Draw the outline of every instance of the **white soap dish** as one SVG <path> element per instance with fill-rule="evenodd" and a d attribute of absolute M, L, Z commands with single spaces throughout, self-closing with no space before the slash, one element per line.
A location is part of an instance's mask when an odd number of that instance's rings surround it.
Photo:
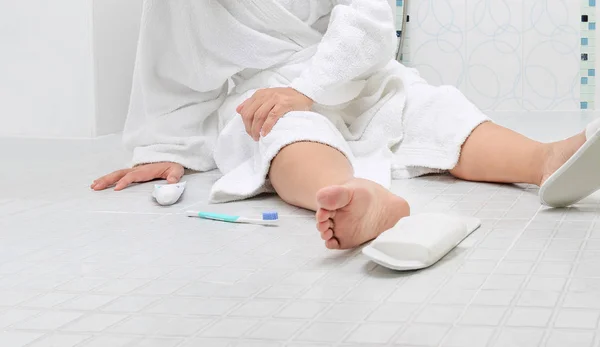
<path fill-rule="evenodd" d="M 469 235 L 481 226 L 481 222 L 478 218 L 443 214 L 427 213 L 407 217 L 402 219 L 391 229 L 383 233 L 362 250 L 363 254 L 378 264 L 387 268 L 404 271 L 423 269 L 433 265 L 458 245 Z"/>

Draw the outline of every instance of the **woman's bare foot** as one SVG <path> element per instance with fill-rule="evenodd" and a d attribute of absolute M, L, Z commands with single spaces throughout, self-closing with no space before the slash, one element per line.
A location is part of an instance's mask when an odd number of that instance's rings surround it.
<path fill-rule="evenodd" d="M 403 199 L 393 194 L 381 186 L 371 181 L 359 179 L 354 179 L 345 185 L 328 187 L 321 190 L 317 193 L 317 203 L 319 208 L 316 214 L 317 222 L 317 227 L 326 243 L 326 247 L 330 249 L 348 249 L 356 247 L 375 238 L 385 231 L 393 227 L 400 219 L 409 215 L 410 211 L 408 203 Z"/>
<path fill-rule="evenodd" d="M 544 162 L 541 177 L 539 185 L 540 186 L 555 172 L 573 156 L 586 141 L 586 136 L 584 132 L 562 141 L 557 142 L 546 145 L 544 156 Z"/>

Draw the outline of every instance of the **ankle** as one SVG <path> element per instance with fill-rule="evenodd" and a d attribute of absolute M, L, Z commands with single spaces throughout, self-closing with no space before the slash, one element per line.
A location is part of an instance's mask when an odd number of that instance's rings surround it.
<path fill-rule="evenodd" d="M 387 206 L 391 206 L 391 209 L 387 209 L 390 213 L 385 217 L 385 223 L 386 229 L 390 229 L 396 225 L 400 219 L 410 216 L 410 206 L 408 202 L 404 199 L 391 193 L 386 204 Z"/>
<path fill-rule="evenodd" d="M 555 150 L 555 144 L 551 143 L 543 143 L 538 150 L 537 150 L 533 159 L 532 168 L 534 168 L 530 181 L 526 183 L 534 184 L 540 187 L 544 182 L 551 174 L 551 167 L 552 167 Z"/>
<path fill-rule="evenodd" d="M 540 186 L 557 170 L 569 160 L 586 141 L 584 132 L 565 140 L 549 144 L 545 144 L 540 156 L 542 163 L 537 166 L 541 168 L 541 174 L 537 174 L 539 178 L 536 183 Z"/>

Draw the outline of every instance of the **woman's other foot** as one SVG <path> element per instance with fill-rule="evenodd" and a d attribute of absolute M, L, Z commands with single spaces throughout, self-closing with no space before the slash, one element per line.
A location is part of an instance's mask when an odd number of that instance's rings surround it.
<path fill-rule="evenodd" d="M 585 133 L 581 133 L 565 140 L 545 145 L 543 156 L 543 161 L 542 170 L 538 186 L 540 186 L 555 172 L 569 160 L 583 145 L 586 141 L 586 137 Z"/>

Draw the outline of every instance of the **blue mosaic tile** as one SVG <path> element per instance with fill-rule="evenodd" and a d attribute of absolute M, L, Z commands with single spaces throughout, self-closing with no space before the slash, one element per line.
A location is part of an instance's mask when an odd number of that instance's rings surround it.
<path fill-rule="evenodd" d="M 579 98 L 582 110 L 590 110 L 595 109 L 596 85 L 595 78 L 596 74 L 595 69 L 596 62 L 595 61 L 596 41 L 596 21 L 595 17 L 596 9 L 596 0 L 583 0 L 580 4 L 581 17 L 580 48 L 581 57 L 580 68 L 580 92 Z"/>

